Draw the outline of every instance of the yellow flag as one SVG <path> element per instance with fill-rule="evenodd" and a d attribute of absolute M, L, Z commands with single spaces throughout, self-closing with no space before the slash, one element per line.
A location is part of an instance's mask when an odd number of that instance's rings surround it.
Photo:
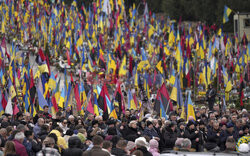
<path fill-rule="evenodd" d="M 159 61 L 157 65 L 156 66 L 156 67 L 160 72 L 162 75 L 163 73 L 162 61 Z"/>
<path fill-rule="evenodd" d="M 119 70 L 119 76 L 123 76 L 126 75 L 127 71 L 126 66 L 126 56 L 124 56 L 122 63 Z"/>

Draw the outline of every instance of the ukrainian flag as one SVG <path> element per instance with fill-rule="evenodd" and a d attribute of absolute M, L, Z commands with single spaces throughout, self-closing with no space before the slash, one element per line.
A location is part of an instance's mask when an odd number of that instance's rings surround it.
<path fill-rule="evenodd" d="M 191 99 L 191 91 L 189 91 L 188 94 L 188 100 L 187 115 L 187 122 L 190 115 L 191 116 L 194 118 L 195 121 L 197 119 L 195 117 L 194 106 Z"/>
<path fill-rule="evenodd" d="M 224 6 L 224 11 L 223 20 L 223 24 L 229 21 L 228 17 L 229 17 L 232 11 L 231 9 L 226 6 Z"/>

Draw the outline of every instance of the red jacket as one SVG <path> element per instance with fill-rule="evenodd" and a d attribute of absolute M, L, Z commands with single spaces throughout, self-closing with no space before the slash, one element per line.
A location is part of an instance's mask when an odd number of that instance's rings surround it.
<path fill-rule="evenodd" d="M 13 141 L 15 145 L 16 153 L 17 155 L 22 156 L 28 156 L 25 146 L 19 142 L 19 141 L 14 139 Z"/>

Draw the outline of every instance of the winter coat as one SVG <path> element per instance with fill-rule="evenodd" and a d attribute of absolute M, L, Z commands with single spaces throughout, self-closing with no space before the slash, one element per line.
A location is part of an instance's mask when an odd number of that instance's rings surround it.
<path fill-rule="evenodd" d="M 220 136 L 217 136 L 217 133 L 219 133 L 219 131 L 216 131 L 211 128 L 211 129 L 208 130 L 207 135 L 207 143 L 205 144 L 205 148 L 208 150 L 214 149 L 217 145 L 218 147 L 220 143 Z"/>
<path fill-rule="evenodd" d="M 150 148 L 149 151 L 153 156 L 160 156 L 160 152 L 159 154 L 158 149 L 154 148 Z"/>
<path fill-rule="evenodd" d="M 137 148 L 137 150 L 141 150 L 139 151 L 143 152 L 143 156 L 153 156 L 152 153 L 150 153 L 147 149 L 147 148 L 142 146 L 142 147 Z"/>
<path fill-rule="evenodd" d="M 233 136 L 233 137 L 235 140 L 236 142 L 238 138 L 238 134 L 234 132 L 233 133 L 229 133 L 226 129 L 226 131 L 222 131 L 220 134 L 220 150 L 223 151 L 227 148 L 226 147 L 225 144 L 227 139 L 229 136 Z"/>
<path fill-rule="evenodd" d="M 149 129 L 147 126 L 144 130 L 143 134 L 149 136 L 151 140 L 153 137 L 159 137 L 158 133 L 157 132 L 154 128 L 150 129 Z"/>
<path fill-rule="evenodd" d="M 13 141 L 15 145 L 16 153 L 17 155 L 22 156 L 28 156 L 25 146 L 17 140 L 14 139 Z"/>
<path fill-rule="evenodd" d="M 29 156 L 36 156 L 36 153 L 40 151 L 41 149 L 42 151 L 42 144 L 39 142 L 34 141 L 36 140 L 29 140 L 25 139 L 23 143 L 23 145 L 24 145 Z"/>
<path fill-rule="evenodd" d="M 131 127 L 128 127 L 125 132 L 123 137 L 127 140 L 129 141 L 133 141 L 134 143 L 135 139 L 136 139 L 141 135 L 138 134 L 138 130 Z"/>
<path fill-rule="evenodd" d="M 55 130 L 53 130 L 49 133 L 53 133 L 56 134 L 57 138 L 58 138 L 57 143 L 57 144 L 59 148 L 60 153 L 62 149 L 60 148 L 61 144 L 64 149 L 68 148 L 68 147 L 65 140 L 61 135 L 61 133 L 57 130 L 53 129 Z"/>
<path fill-rule="evenodd" d="M 82 156 L 83 152 L 80 148 L 69 148 L 65 150 L 64 150 L 61 155 L 64 156 Z"/>
<path fill-rule="evenodd" d="M 94 146 L 91 150 L 86 151 L 81 155 L 84 156 L 109 156 L 111 155 L 107 152 L 103 150 L 102 149 L 102 148 L 98 146 Z"/>
<path fill-rule="evenodd" d="M 177 132 L 172 130 L 170 127 L 166 127 L 166 130 L 164 134 L 165 146 L 167 148 L 171 149 L 175 146 L 175 142 L 177 138 Z"/>
<path fill-rule="evenodd" d="M 123 150 L 119 148 L 113 148 L 111 151 L 112 156 L 113 155 L 120 156 L 127 156 L 127 155 L 126 151 Z"/>
<path fill-rule="evenodd" d="M 186 130 L 184 128 L 183 130 L 178 128 L 177 131 L 177 137 L 180 138 L 184 138 L 184 132 L 183 135 L 180 134 Z"/>
<path fill-rule="evenodd" d="M 33 129 L 34 135 L 36 137 L 38 137 L 39 132 L 40 134 L 41 128 L 38 124 L 38 122 Z"/>
<path fill-rule="evenodd" d="M 196 129 L 192 129 L 192 130 L 188 128 L 186 128 L 184 133 L 184 137 L 190 139 L 192 143 L 192 147 L 191 145 L 192 148 L 196 148 L 196 147 L 198 143 L 197 141 L 196 143 L 196 138 L 199 138 L 200 137 L 198 132 L 196 135 L 195 130 Z"/>

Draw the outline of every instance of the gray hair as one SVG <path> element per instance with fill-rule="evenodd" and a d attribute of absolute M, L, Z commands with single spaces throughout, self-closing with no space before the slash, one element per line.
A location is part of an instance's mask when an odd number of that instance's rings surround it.
<path fill-rule="evenodd" d="M 20 132 L 16 133 L 16 134 L 14 138 L 15 139 L 19 141 L 24 139 L 25 137 L 23 132 Z"/>
<path fill-rule="evenodd" d="M 190 139 L 186 138 L 185 138 L 182 143 L 183 148 L 190 148 L 191 147 L 191 143 Z"/>

